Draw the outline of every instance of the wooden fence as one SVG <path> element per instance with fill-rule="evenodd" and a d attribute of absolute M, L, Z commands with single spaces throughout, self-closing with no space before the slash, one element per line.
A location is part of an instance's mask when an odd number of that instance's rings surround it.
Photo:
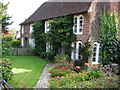
<path fill-rule="evenodd" d="M 12 55 L 22 55 L 33 56 L 34 54 L 32 49 L 28 48 L 13 48 L 12 51 Z"/>

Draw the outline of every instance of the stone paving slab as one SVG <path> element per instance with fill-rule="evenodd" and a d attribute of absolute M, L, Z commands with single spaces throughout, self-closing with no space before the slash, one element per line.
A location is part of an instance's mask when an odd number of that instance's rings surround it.
<path fill-rule="evenodd" d="M 39 88 L 49 88 L 50 85 L 49 85 L 48 81 L 51 77 L 51 73 L 48 72 L 48 69 L 54 66 L 56 64 L 47 64 L 42 73 L 40 79 L 39 77 L 39 81 L 38 81 L 36 86 L 35 87 L 36 90 Z"/>

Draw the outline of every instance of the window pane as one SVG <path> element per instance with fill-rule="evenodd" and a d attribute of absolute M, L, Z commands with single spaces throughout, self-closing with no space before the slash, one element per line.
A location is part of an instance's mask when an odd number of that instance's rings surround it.
<path fill-rule="evenodd" d="M 82 32 L 82 29 L 80 27 L 79 32 Z"/>
<path fill-rule="evenodd" d="M 81 58 L 81 54 L 80 56 L 81 52 L 81 43 L 79 43 L 78 46 L 78 58 L 80 61 Z"/>
<path fill-rule="evenodd" d="M 77 17 L 75 17 L 74 20 L 74 33 L 77 33 Z"/>
<path fill-rule="evenodd" d="M 82 15 L 79 19 L 79 32 L 82 32 L 83 23 L 83 19 Z"/>
<path fill-rule="evenodd" d="M 95 58 L 93 58 L 92 61 L 95 61 Z"/>
<path fill-rule="evenodd" d="M 80 18 L 81 19 L 83 19 L 82 15 Z"/>

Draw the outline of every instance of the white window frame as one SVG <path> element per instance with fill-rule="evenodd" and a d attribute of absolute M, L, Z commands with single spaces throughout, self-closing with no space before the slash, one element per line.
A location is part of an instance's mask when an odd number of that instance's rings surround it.
<path fill-rule="evenodd" d="M 45 21 L 45 32 L 46 34 L 49 30 L 50 32 L 49 24 L 50 26 L 49 21 Z"/>
<path fill-rule="evenodd" d="M 73 33 L 76 34 L 83 34 L 83 29 L 84 20 L 84 16 L 82 15 L 78 15 L 80 16 L 74 16 L 74 20 Z M 75 24 L 76 26 L 75 22 L 75 18 L 77 18 L 77 32 L 75 32 Z M 81 16 L 82 17 L 81 21 L 82 19 L 82 27 L 80 27 L 80 20 Z M 79 29 L 81 28 L 82 30 L 80 32 Z"/>
<path fill-rule="evenodd" d="M 33 31 L 33 24 L 30 24 L 30 33 L 34 32 Z"/>
<path fill-rule="evenodd" d="M 94 47 L 96 48 L 96 51 L 95 50 L 96 55 L 94 57 L 92 53 L 92 64 L 99 64 L 99 59 L 100 47 L 100 43 L 96 42 L 95 41 L 93 49 L 94 49 Z M 93 58 L 95 58 L 95 61 L 93 61 Z M 92 49 L 93 54 L 94 52 Z M 96 47 L 94 46 L 97 45 L 96 46 Z"/>
<path fill-rule="evenodd" d="M 21 41 L 21 46 L 24 46 L 24 38 L 22 36 Z"/>
<path fill-rule="evenodd" d="M 74 43 L 72 43 L 73 50 L 71 54 L 71 59 L 74 60 L 79 60 L 79 56 L 81 56 L 79 53 L 79 48 L 80 50 L 79 45 L 80 43 L 82 47 L 82 42 L 80 41 L 78 41 Z M 76 43 L 76 47 L 75 48 L 75 43 Z"/>
<path fill-rule="evenodd" d="M 46 52 L 49 52 L 51 47 L 49 42 L 46 42 Z"/>
<path fill-rule="evenodd" d="M 34 39 L 30 38 L 29 39 L 29 47 L 30 45 L 33 49 L 35 46 Z"/>
<path fill-rule="evenodd" d="M 22 25 L 21 33 L 24 34 L 24 25 Z"/>

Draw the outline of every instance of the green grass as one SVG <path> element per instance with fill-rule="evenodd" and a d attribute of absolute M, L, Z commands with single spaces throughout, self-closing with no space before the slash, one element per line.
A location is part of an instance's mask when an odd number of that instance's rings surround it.
<path fill-rule="evenodd" d="M 12 62 L 12 66 L 13 70 L 12 70 L 14 73 L 13 79 L 8 82 L 13 88 L 30 88 L 35 87 L 36 83 L 37 85 L 37 81 L 38 81 L 41 74 L 45 66 L 48 62 L 44 60 L 34 56 L 10 56 L 6 58 L 10 58 Z"/>

